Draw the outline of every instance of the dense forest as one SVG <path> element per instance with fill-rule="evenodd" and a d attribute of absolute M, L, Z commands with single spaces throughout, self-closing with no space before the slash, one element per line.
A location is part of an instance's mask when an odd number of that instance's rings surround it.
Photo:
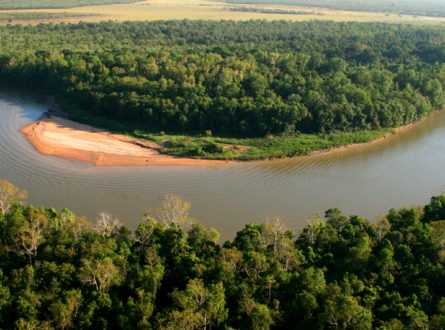
<path fill-rule="evenodd" d="M 160 21 L 115 23 L 111 22 L 26 26 L 12 25 L 0 27 L 0 81 L 21 86 L 37 87 L 47 93 L 54 94 L 65 109 L 123 121 L 131 121 L 146 129 L 182 132 L 210 132 L 235 136 L 263 137 L 268 134 L 290 136 L 306 133 L 324 133 L 396 127 L 421 119 L 428 113 L 443 106 L 445 78 L 445 31 L 443 27 L 353 23 L 264 21 L 235 22 L 231 21 Z"/>
<path fill-rule="evenodd" d="M 440 0 L 393 0 L 389 1 L 385 0 L 223 0 L 227 3 L 246 4 L 256 4 L 263 5 L 267 4 L 280 5 L 301 6 L 318 7 L 333 9 L 344 10 L 379 12 L 398 14 L 405 14 L 420 15 L 440 17 L 445 17 L 445 4 Z"/>
<path fill-rule="evenodd" d="M 94 224 L 65 209 L 39 208 L 19 203 L 27 194 L 5 180 L 0 180 L 0 323 L 3 328 L 32 329 L 78 328 L 87 329 L 296 329 L 445 329 L 445 195 L 435 197 L 424 207 L 393 209 L 375 224 L 358 216 L 345 216 L 338 208 L 326 211 L 324 219 L 312 218 L 305 227 L 296 234 L 277 218 L 262 224 L 248 224 L 230 241 L 219 244 L 217 230 L 206 228 L 188 215 L 190 205 L 176 196 L 167 196 L 159 209 L 146 217 L 134 231 L 130 231 L 109 214 L 101 213 Z"/>
<path fill-rule="evenodd" d="M 74 7 L 96 5 L 115 4 L 136 2 L 136 0 L 0 0 L 0 9 L 28 9 L 51 8 L 69 8 Z"/>

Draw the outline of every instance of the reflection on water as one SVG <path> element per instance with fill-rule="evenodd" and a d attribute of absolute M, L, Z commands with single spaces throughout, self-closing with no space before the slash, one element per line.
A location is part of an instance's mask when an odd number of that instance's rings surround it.
<path fill-rule="evenodd" d="M 373 219 L 386 213 L 389 208 L 426 203 L 432 195 L 445 192 L 445 112 L 434 114 L 424 122 L 407 131 L 387 138 L 382 142 L 355 149 L 310 157 L 204 167 L 99 167 L 37 153 L 20 132 L 19 128 L 36 119 L 46 108 L 43 104 L 21 94 L 8 92 L 0 95 L 0 178 L 7 178 L 15 184 L 28 190 L 30 194 L 29 202 L 38 205 L 49 205 L 57 208 L 68 207 L 78 214 L 94 218 L 99 211 L 107 210 L 132 227 L 139 222 L 147 209 L 159 206 L 161 196 L 167 193 L 179 194 L 192 203 L 192 215 L 206 225 L 215 227 L 221 232 L 223 240 L 229 238 L 247 222 L 260 222 L 269 216 L 280 216 L 292 227 L 298 228 L 304 225 L 307 217 L 315 213 L 322 214 L 329 207 L 339 207 L 349 214 L 359 214 Z"/>

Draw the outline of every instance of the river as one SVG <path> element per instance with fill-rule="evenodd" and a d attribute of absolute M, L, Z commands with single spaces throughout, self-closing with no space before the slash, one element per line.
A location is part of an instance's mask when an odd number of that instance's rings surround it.
<path fill-rule="evenodd" d="M 230 164 L 208 167 L 96 167 L 80 162 L 39 154 L 27 141 L 19 129 L 39 117 L 48 107 L 36 97 L 22 93 L 8 91 L 0 94 L 0 178 L 5 178 L 29 192 L 28 202 L 38 206 L 50 206 L 59 209 L 66 207 L 93 220 L 100 211 L 108 211 L 132 228 L 143 219 L 143 214 L 160 206 L 162 196 L 168 193 L 178 194 L 192 203 L 191 215 L 207 226 L 215 227 L 221 234 L 222 240 L 229 239 L 248 222 L 263 222 L 268 217 L 280 216 L 290 227 L 297 229 L 304 226 L 308 217 L 322 215 L 327 208 L 339 207 L 347 214 L 358 214 L 374 221 L 392 208 L 426 204 L 431 196 L 445 192 L 445 111 L 435 113 L 423 122 L 413 128 L 387 138 L 382 142 L 365 146 L 355 149 L 313 156 L 279 160 Z"/>

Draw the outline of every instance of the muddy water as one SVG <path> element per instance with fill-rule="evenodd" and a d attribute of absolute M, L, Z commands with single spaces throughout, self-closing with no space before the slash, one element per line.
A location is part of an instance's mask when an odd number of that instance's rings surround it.
<path fill-rule="evenodd" d="M 76 161 L 41 155 L 35 151 L 19 131 L 21 127 L 38 118 L 48 107 L 34 97 L 7 91 L 0 94 L 0 176 L 29 191 L 29 202 L 36 205 L 52 206 L 57 209 L 68 207 L 79 215 L 85 215 L 93 219 L 99 211 L 109 211 L 130 227 L 134 227 L 148 209 L 159 207 L 163 194 L 172 193 L 179 194 L 192 203 L 191 214 L 206 225 L 216 227 L 222 233 L 222 239 L 228 239 L 247 222 L 263 222 L 267 217 L 280 216 L 290 227 L 299 228 L 305 224 L 305 219 L 314 214 L 321 214 L 330 207 L 342 208 L 347 214 L 359 214 L 373 220 L 386 213 L 388 209 L 427 203 L 430 196 L 445 192 L 445 112 L 434 114 L 422 123 L 409 130 L 387 138 L 383 142 L 351 150 L 309 157 L 291 159 L 202 167 L 97 167 Z"/>

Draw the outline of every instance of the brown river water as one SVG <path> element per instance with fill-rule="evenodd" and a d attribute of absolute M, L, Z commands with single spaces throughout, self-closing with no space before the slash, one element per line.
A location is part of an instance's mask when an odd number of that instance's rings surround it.
<path fill-rule="evenodd" d="M 433 114 L 428 119 L 408 130 L 389 137 L 381 142 L 354 149 L 308 157 L 278 160 L 229 164 L 207 167 L 97 167 L 84 163 L 39 154 L 18 130 L 38 117 L 48 108 L 44 103 L 24 92 L 5 91 L 0 94 L 0 178 L 4 178 L 29 191 L 28 202 L 38 206 L 51 206 L 57 209 L 66 207 L 93 220 L 100 211 L 108 211 L 132 229 L 140 222 L 149 208 L 154 209 L 160 206 L 162 196 L 168 193 L 178 194 L 192 203 L 191 215 L 207 226 L 215 227 L 221 234 L 222 240 L 229 239 L 248 222 L 263 222 L 269 217 L 278 216 L 292 228 L 298 229 L 304 226 L 307 218 L 316 214 L 322 215 L 327 208 L 339 207 L 347 214 L 358 214 L 374 221 L 392 208 L 426 204 L 431 196 L 445 192 L 445 111 Z"/>

